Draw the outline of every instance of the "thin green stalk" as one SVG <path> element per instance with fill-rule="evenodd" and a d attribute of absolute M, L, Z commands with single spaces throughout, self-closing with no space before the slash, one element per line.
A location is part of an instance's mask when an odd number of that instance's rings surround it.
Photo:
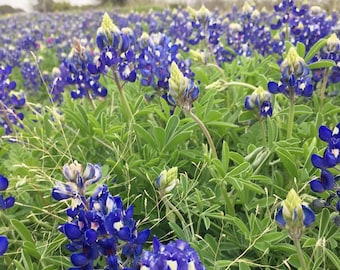
<path fill-rule="evenodd" d="M 12 122 L 10 120 L 8 116 L 8 110 L 1 100 L 0 101 L 0 112 L 3 112 L 4 119 L 7 124 L 15 135 L 16 135 L 16 131 L 14 127 Z"/>
<path fill-rule="evenodd" d="M 117 72 L 116 68 L 112 68 L 114 79 L 115 82 L 117 86 L 121 101 L 122 102 L 124 107 L 124 111 L 127 112 L 128 120 L 134 123 L 134 117 L 132 113 L 131 109 L 124 94 L 124 92 L 118 76 L 118 72 Z"/>
<path fill-rule="evenodd" d="M 167 196 L 161 192 L 161 194 L 160 192 L 161 198 L 164 204 L 172 211 L 173 211 L 178 218 L 181 222 L 184 227 L 185 224 L 185 220 L 183 216 L 177 208 L 172 204 L 170 200 L 168 200 Z"/>
<path fill-rule="evenodd" d="M 250 84 L 242 82 L 226 82 L 225 85 L 226 87 L 231 86 L 241 86 L 249 88 L 253 90 L 257 90 L 257 87 L 254 86 Z"/>
<path fill-rule="evenodd" d="M 289 91 L 289 113 L 288 117 L 287 132 L 287 139 L 289 139 L 293 136 L 292 135 L 294 120 L 295 102 L 294 97 L 295 97 L 294 93 L 294 89 L 290 88 Z"/>
<path fill-rule="evenodd" d="M 225 204 L 225 210 L 226 214 L 227 214 L 231 216 L 235 217 L 235 211 L 234 206 L 227 191 L 226 184 L 227 183 L 221 183 L 222 187 L 222 192 Z"/>
<path fill-rule="evenodd" d="M 210 147 L 210 149 L 212 152 L 212 157 L 217 159 L 218 158 L 215 145 L 209 132 L 203 122 L 193 113 L 191 109 L 187 110 L 187 111 L 192 119 L 199 125 L 205 136 L 207 140 Z"/>
<path fill-rule="evenodd" d="M 326 68 L 325 73 L 323 77 L 323 78 L 320 90 L 320 110 L 322 109 L 325 97 L 326 88 L 329 74 L 330 69 L 328 68 Z"/>
<path fill-rule="evenodd" d="M 300 267 L 301 265 L 302 270 L 306 270 L 308 269 L 306 263 L 303 253 L 300 242 L 300 240 L 294 240 L 294 244 L 296 248 L 297 253 L 300 263 Z"/>
<path fill-rule="evenodd" d="M 264 118 L 260 116 L 259 122 L 261 129 L 263 144 L 263 146 L 267 147 L 265 146 L 267 146 L 266 131 L 265 127 Z"/>

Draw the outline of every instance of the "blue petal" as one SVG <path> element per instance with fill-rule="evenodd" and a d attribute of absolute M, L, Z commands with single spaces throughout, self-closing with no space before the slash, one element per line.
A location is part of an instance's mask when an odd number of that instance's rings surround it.
<path fill-rule="evenodd" d="M 311 161 L 314 167 L 322 169 L 325 168 L 324 162 L 323 158 L 315 154 L 312 154 L 311 159 Z"/>
<path fill-rule="evenodd" d="M 153 238 L 153 249 L 154 253 L 158 253 L 160 250 L 161 244 L 157 237 L 155 235 Z"/>
<path fill-rule="evenodd" d="M 327 148 L 324 153 L 323 160 L 324 160 L 324 164 L 327 168 L 334 167 L 336 165 L 337 161 L 337 159 L 329 148 Z"/>
<path fill-rule="evenodd" d="M 62 193 L 59 188 L 53 188 L 52 191 L 52 196 L 55 200 L 60 201 L 60 200 L 69 199 L 70 197 L 70 195 L 68 194 Z"/>
<path fill-rule="evenodd" d="M 332 136 L 332 132 L 328 127 L 324 126 L 320 126 L 319 131 L 319 138 L 324 141 L 327 142 L 329 142 Z"/>
<path fill-rule="evenodd" d="M 8 184 L 9 184 L 8 180 L 5 176 L 1 175 L 0 176 L 0 190 L 2 191 L 7 189 L 8 188 Z"/>
<path fill-rule="evenodd" d="M 107 259 L 107 263 L 110 268 L 108 269 L 119 269 L 117 258 L 116 256 L 110 255 L 112 256 L 108 256 Z"/>
<path fill-rule="evenodd" d="M 252 105 L 250 102 L 250 96 L 248 96 L 250 95 L 246 96 L 244 103 L 244 107 L 249 110 L 251 110 L 254 108 L 250 105 Z"/>
<path fill-rule="evenodd" d="M 305 226 L 308 227 L 313 223 L 314 223 L 315 219 L 315 215 L 313 211 L 313 210 L 308 207 L 304 205 L 302 205 L 302 207 L 304 215 L 304 219 L 303 221 Z"/>
<path fill-rule="evenodd" d="M 283 227 L 286 225 L 286 222 L 283 216 L 283 207 L 280 207 L 280 208 L 277 213 L 275 217 L 275 219 L 278 224 Z"/>
<path fill-rule="evenodd" d="M 88 63 L 88 64 L 87 68 L 90 73 L 93 74 L 98 74 L 99 72 L 99 71 L 96 65 L 92 63 Z"/>
<path fill-rule="evenodd" d="M 325 191 L 325 189 L 321 182 L 319 180 L 315 179 L 310 182 L 310 187 L 313 192 L 321 193 Z"/>
<path fill-rule="evenodd" d="M 88 229 L 90 230 L 86 230 L 84 235 L 86 243 L 90 245 L 96 241 L 97 239 L 97 235 L 96 231 L 92 230 L 94 229 Z"/>
<path fill-rule="evenodd" d="M 119 240 L 120 239 L 124 241 L 130 241 L 132 237 L 131 236 L 131 231 L 129 227 L 125 226 L 126 227 L 121 228 L 118 233 Z"/>
<path fill-rule="evenodd" d="M 278 84 L 276 82 L 270 81 L 268 84 L 268 91 L 271 93 L 275 94 L 279 92 L 278 89 Z"/>
<path fill-rule="evenodd" d="M 13 206 L 15 202 L 15 198 L 12 196 L 10 196 L 4 200 L 4 205 L 6 209 L 11 207 Z"/>
<path fill-rule="evenodd" d="M 126 210 L 125 217 L 126 219 L 130 219 L 133 218 L 134 206 L 132 205 Z"/>
<path fill-rule="evenodd" d="M 71 240 L 79 239 L 83 233 L 80 231 L 78 226 L 74 224 L 66 223 L 63 227 L 65 235 Z"/>
<path fill-rule="evenodd" d="M 75 253 L 73 254 L 72 254 L 70 258 L 73 265 L 76 266 L 85 266 L 89 261 L 87 257 L 84 253 Z"/>
<path fill-rule="evenodd" d="M 6 251 L 7 251 L 8 245 L 8 241 L 7 237 L 3 236 L 0 236 L 0 256 L 3 256 Z"/>
<path fill-rule="evenodd" d="M 326 190 L 330 190 L 334 188 L 335 179 L 334 178 L 333 174 L 327 170 L 322 170 L 320 179 L 323 186 Z"/>
<path fill-rule="evenodd" d="M 150 235 L 150 229 L 146 229 L 138 233 L 138 235 L 136 241 L 137 244 L 140 245 L 144 244 L 148 239 Z"/>

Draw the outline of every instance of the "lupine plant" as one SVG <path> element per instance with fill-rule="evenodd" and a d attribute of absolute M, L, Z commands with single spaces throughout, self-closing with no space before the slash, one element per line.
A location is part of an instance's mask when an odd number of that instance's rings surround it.
<path fill-rule="evenodd" d="M 248 0 L 243 6 L 212 9 L 201 7 L 150 10 L 141 5 L 136 11 L 123 12 L 119 9 L 94 10 L 82 12 L 8 15 L 0 18 L 0 172 L 11 180 L 8 186 L 4 177 L 0 178 L 1 199 L 4 211 L 0 211 L 0 270 L 113 269 L 173 270 L 192 269 L 338 269 L 340 249 L 339 136 L 340 101 L 338 97 L 339 80 L 339 14 L 319 7 L 284 0 L 272 7 L 260 8 Z"/>

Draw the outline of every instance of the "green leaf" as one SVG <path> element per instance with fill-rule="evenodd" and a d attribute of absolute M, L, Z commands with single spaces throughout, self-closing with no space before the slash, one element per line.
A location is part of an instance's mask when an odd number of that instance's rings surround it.
<path fill-rule="evenodd" d="M 159 127 L 154 127 L 153 129 L 154 139 L 157 146 L 157 148 L 160 152 L 163 148 L 165 143 L 165 132 L 163 128 Z"/>
<path fill-rule="evenodd" d="M 240 180 L 242 183 L 243 184 L 244 188 L 255 192 L 259 194 L 264 194 L 265 192 L 262 187 L 250 181 L 241 179 Z"/>
<path fill-rule="evenodd" d="M 332 60 L 319 60 L 319 61 L 312 63 L 308 65 L 309 69 L 317 69 L 331 67 L 336 66 L 336 63 Z"/>
<path fill-rule="evenodd" d="M 179 120 L 178 116 L 172 115 L 169 119 L 166 125 L 165 130 L 166 141 L 167 141 L 175 134 L 176 130 L 179 125 Z"/>
<path fill-rule="evenodd" d="M 251 167 L 250 166 L 248 162 L 244 162 L 242 163 L 229 172 L 228 171 L 227 176 L 231 177 L 240 175 L 241 174 L 250 170 Z"/>
<path fill-rule="evenodd" d="M 155 149 L 157 149 L 157 145 L 156 147 L 155 141 L 151 134 L 147 131 L 141 126 L 138 124 L 134 124 L 134 128 L 137 134 L 143 139 L 151 146 Z"/>
<path fill-rule="evenodd" d="M 25 225 L 18 220 L 16 219 L 11 219 L 11 223 L 14 228 L 20 236 L 22 240 L 27 241 L 33 243 L 34 243 L 31 232 L 27 229 Z"/>
<path fill-rule="evenodd" d="M 339 267 L 340 265 L 339 253 L 337 256 L 333 251 L 332 251 L 326 248 L 325 250 L 326 252 L 327 257 L 331 260 L 334 265 L 335 266 Z"/>
<path fill-rule="evenodd" d="M 314 238 L 310 238 L 306 240 L 303 245 L 304 248 L 311 247 L 315 247 L 317 243 L 317 240 Z"/>
<path fill-rule="evenodd" d="M 247 264 L 244 262 L 240 262 L 239 265 L 239 270 L 250 270 L 251 269 L 248 264 Z"/>
<path fill-rule="evenodd" d="M 304 44 L 298 41 L 296 47 L 297 52 L 299 56 L 303 58 L 305 55 L 306 49 Z"/>
<path fill-rule="evenodd" d="M 38 251 L 34 243 L 26 241 L 24 241 L 23 245 L 23 249 L 25 253 L 26 253 L 32 257 L 37 258 L 35 259 L 40 260 L 41 256 L 41 255 Z"/>
<path fill-rule="evenodd" d="M 182 229 L 183 228 L 179 228 L 181 227 L 175 223 L 171 222 L 169 222 L 169 225 L 174 232 L 178 238 L 185 240 L 186 240 L 186 236 Z"/>
<path fill-rule="evenodd" d="M 308 114 L 308 115 L 313 113 L 313 109 L 309 106 L 300 104 L 301 105 L 298 105 L 294 106 L 294 113 L 295 115 L 304 114 Z M 289 112 L 289 108 L 287 108 L 282 110 L 276 115 L 288 114 Z"/>
<path fill-rule="evenodd" d="M 70 265 L 69 258 L 65 257 L 57 256 L 50 256 L 42 258 L 42 263 L 46 265 L 54 265 L 55 268 L 53 269 L 62 269 L 70 267 Z M 60 267 L 64 267 L 62 268 L 58 268 Z M 51 268 L 46 268 L 49 269 Z M 57 265 L 58 267 L 56 267 Z"/>
<path fill-rule="evenodd" d="M 23 263 L 18 262 L 20 261 L 14 260 L 13 261 L 16 267 L 16 270 L 28 270 L 26 269 L 25 268 L 22 264 Z"/>
<path fill-rule="evenodd" d="M 30 257 L 25 251 L 26 250 L 22 250 L 21 255 L 22 255 L 21 258 L 25 267 L 26 270 L 36 270 L 32 268 L 34 267 L 33 266 L 32 261 Z"/>
<path fill-rule="evenodd" d="M 296 164 L 294 157 L 292 156 L 290 152 L 289 153 L 286 149 L 279 147 L 276 149 L 276 153 L 277 153 L 285 168 L 287 172 L 292 178 L 297 177 L 298 173 L 297 171 Z"/>
<path fill-rule="evenodd" d="M 170 151 L 174 148 L 177 148 L 179 144 L 186 142 L 189 139 L 192 132 L 193 131 L 187 131 L 179 133 L 174 136 L 168 141 L 167 140 L 165 147 L 164 145 L 163 151 Z"/>
<path fill-rule="evenodd" d="M 323 38 L 321 39 L 313 45 L 311 49 L 309 50 L 304 59 L 307 64 L 312 58 L 313 58 L 315 54 L 317 54 L 320 50 L 322 48 L 326 45 L 327 41 L 328 40 Z"/>
<path fill-rule="evenodd" d="M 294 46 L 290 41 L 286 40 L 285 43 L 285 49 L 286 47 L 284 55 L 286 55 L 291 47 L 295 47 Z"/>
<path fill-rule="evenodd" d="M 242 220 L 236 217 L 233 217 L 233 221 L 235 225 L 239 228 L 240 232 L 244 234 L 247 239 L 249 235 L 249 230 L 247 226 L 246 226 Z"/>
<path fill-rule="evenodd" d="M 328 209 L 326 208 L 324 208 L 321 213 L 320 220 L 319 231 L 318 238 L 320 239 L 326 236 L 330 219 L 330 214 Z"/>
<path fill-rule="evenodd" d="M 227 171 L 229 166 L 229 147 L 227 142 L 225 141 L 223 141 L 221 155 L 221 161 L 223 165 L 224 170 Z"/>

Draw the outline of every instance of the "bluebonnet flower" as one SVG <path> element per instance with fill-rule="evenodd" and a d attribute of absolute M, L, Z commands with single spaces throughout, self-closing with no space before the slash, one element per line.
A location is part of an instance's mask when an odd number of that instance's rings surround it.
<path fill-rule="evenodd" d="M 15 92 L 16 85 L 16 81 L 11 81 L 9 77 L 12 71 L 12 66 L 8 65 L 4 67 L 0 65 L 0 125 L 5 129 L 5 133 L 9 134 L 13 131 L 13 127 L 16 126 L 23 128 L 21 121 L 24 117 L 24 114 L 20 112 L 17 113 L 16 110 L 22 108 L 25 104 L 26 100 L 25 95 L 21 92 Z"/>
<path fill-rule="evenodd" d="M 340 189 L 339 182 L 340 178 L 339 175 L 334 176 L 330 169 L 336 167 L 340 162 L 340 121 L 332 131 L 327 126 L 320 126 L 319 131 L 319 138 L 323 141 L 327 142 L 328 144 L 326 148 L 322 157 L 318 155 L 314 154 L 311 157 L 311 159 L 313 166 L 321 170 L 320 177 L 310 181 L 310 187 L 312 191 L 318 193 L 322 193 L 327 191 L 329 194 L 326 200 L 315 199 L 314 203 L 320 205 L 321 203 L 321 207 L 327 207 L 336 211 L 339 213 L 334 220 L 337 225 L 340 226 Z"/>
<path fill-rule="evenodd" d="M 0 209 L 3 210 L 4 210 L 13 206 L 15 202 L 15 198 L 12 196 L 10 196 L 6 198 L 3 197 L 3 194 L 0 194 Z M 8 240 L 6 236 L 0 236 L 0 256 L 3 256 L 6 251 L 7 251 L 8 245 Z M 8 180 L 5 176 L 1 175 L 0 176 L 0 191 L 3 191 L 7 189 L 9 184 Z"/>
<path fill-rule="evenodd" d="M 179 106 L 186 111 L 191 110 L 192 105 L 194 101 L 198 98 L 199 94 L 199 88 L 195 84 L 193 80 L 186 77 L 182 73 L 175 62 L 172 62 L 170 70 L 169 89 L 168 93 L 167 98 L 170 104 L 175 106 Z"/>
<path fill-rule="evenodd" d="M 170 75 L 169 68 L 171 61 L 177 61 L 178 46 L 175 44 L 171 44 L 171 39 L 165 35 L 160 33 L 154 33 L 149 36 L 149 35 L 144 32 L 142 36 L 140 37 L 139 42 L 141 49 L 141 51 L 138 57 L 138 68 L 142 76 L 141 84 L 145 86 L 152 86 L 155 90 L 162 89 L 168 90 L 168 82 Z"/>
<path fill-rule="evenodd" d="M 74 85 L 75 89 L 71 90 L 71 98 L 76 99 L 86 97 L 92 99 L 98 97 L 106 97 L 107 93 L 107 89 L 99 83 L 99 76 L 90 73 L 87 68 L 88 64 L 92 62 L 92 56 L 90 52 L 86 50 L 79 40 L 75 39 L 74 42 L 73 47 L 69 55 L 63 62 L 60 67 L 60 75 L 54 78 L 51 93 L 54 94 L 53 100 L 60 99 L 60 94 L 62 89 L 67 85 Z M 66 75 L 64 66 L 69 71 Z"/>
<path fill-rule="evenodd" d="M 97 182 L 101 176 L 101 168 L 97 165 L 88 164 L 83 173 L 80 163 L 74 162 L 73 164 L 64 166 L 63 173 L 68 182 L 64 185 L 59 183 L 52 191 L 52 195 L 55 199 L 60 200 L 71 198 L 76 202 L 66 212 L 69 218 L 68 222 L 59 226 L 59 230 L 66 235 L 70 242 L 66 247 L 72 254 L 70 258 L 73 265 L 72 269 L 95 269 L 94 267 L 102 269 L 139 269 L 139 263 L 143 248 L 143 244 L 149 239 L 150 232 L 149 228 L 139 232 L 137 230 L 137 223 L 133 218 L 133 213 L 134 209 L 132 205 L 125 210 L 122 199 L 118 196 L 112 196 L 109 191 L 107 185 L 102 185 L 97 188 L 92 196 L 88 198 L 85 197 L 85 191 L 87 186 Z"/>
<path fill-rule="evenodd" d="M 295 48 L 291 47 L 288 52 L 286 57 L 281 64 L 281 78 L 279 83 L 271 81 L 268 84 L 268 91 L 273 94 L 281 93 L 284 94 L 290 98 L 294 97 L 294 95 L 307 97 L 311 97 L 313 93 L 314 89 L 309 73 L 309 69 L 303 59 L 297 53 Z"/>
<path fill-rule="evenodd" d="M 262 87 L 258 87 L 251 95 L 246 96 L 244 104 L 245 108 L 249 110 L 254 110 L 252 109 L 257 108 L 259 109 L 258 113 L 259 117 L 263 117 L 272 116 L 271 94 L 263 89 Z"/>
<path fill-rule="evenodd" d="M 88 69 L 91 74 L 107 73 L 107 68 L 111 68 L 113 72 L 117 72 L 122 80 L 132 82 L 136 81 L 135 59 L 135 55 L 132 48 L 135 40 L 133 31 L 129 28 L 125 28 L 119 29 L 112 21 L 109 15 L 105 12 L 102 22 L 101 27 L 98 28 L 97 33 L 96 42 L 100 52 L 98 59 L 93 63 L 88 63 Z"/>
<path fill-rule="evenodd" d="M 340 124 L 339 122 L 332 132 L 327 126 L 320 126 L 319 131 L 319 138 L 324 141 L 328 143 L 328 145 L 324 151 L 324 153 L 322 157 L 318 155 L 314 154 L 311 156 L 311 160 L 314 167 L 321 169 L 321 174 L 320 179 L 315 179 L 310 182 L 311 189 L 315 192 L 323 192 L 326 190 L 333 190 L 335 182 L 335 178 L 331 172 L 327 169 L 334 167 L 340 163 Z"/>
<path fill-rule="evenodd" d="M 301 239 L 302 234 L 305 229 L 313 224 L 315 220 L 315 215 L 312 209 L 305 205 L 303 203 L 301 199 L 293 188 L 288 193 L 286 198 L 283 202 L 281 206 L 276 214 L 275 219 L 278 224 L 279 225 L 287 230 L 289 237 L 293 240 L 297 240 Z"/>
<path fill-rule="evenodd" d="M 35 63 L 31 63 L 29 59 L 25 58 L 22 63 L 21 66 L 21 73 L 24 80 L 24 86 L 26 90 L 37 91 L 38 89 L 41 85 L 40 73 L 38 68 L 36 64 Z"/>
<path fill-rule="evenodd" d="M 144 251 L 142 255 L 140 263 L 141 265 L 141 270 L 169 269 L 174 270 L 188 269 L 203 270 L 206 268 L 202 264 L 199 257 L 197 253 L 186 241 L 179 239 L 175 241 L 172 241 L 163 246 L 155 236 L 153 239 L 153 251 Z"/>

